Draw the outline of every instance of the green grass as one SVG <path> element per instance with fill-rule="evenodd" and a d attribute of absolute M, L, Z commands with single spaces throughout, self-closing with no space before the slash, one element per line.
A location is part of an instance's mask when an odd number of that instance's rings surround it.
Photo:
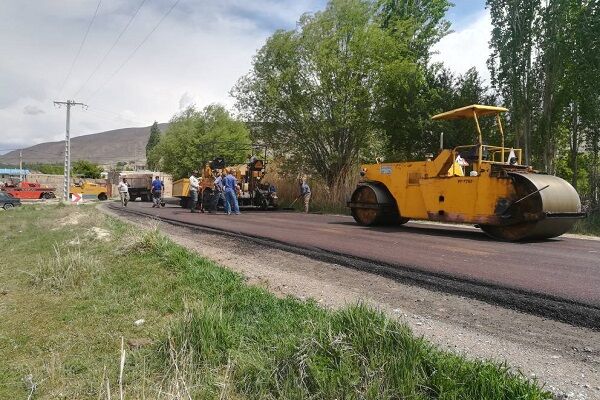
<path fill-rule="evenodd" d="M 573 228 L 572 227 L 571 233 L 574 233 L 586 235 L 600 236 L 600 212 L 596 212 L 594 213 L 590 213 L 587 218 L 577 221 Z"/>
<path fill-rule="evenodd" d="M 360 304 L 336 311 L 325 310 L 312 301 L 276 297 L 262 289 L 246 285 L 243 277 L 177 246 L 154 230 L 144 233 L 100 214 L 91 207 L 46 207 L 40 210 L 29 207 L 0 214 L 0 238 L 11 245 L 5 247 L 0 270 L 0 311 L 0 398 L 26 398 L 30 391 L 25 378 L 29 375 L 36 386 L 34 398 L 107 398 L 106 381 L 110 384 L 112 398 L 118 398 L 120 339 L 151 339 L 150 345 L 128 350 L 124 370 L 125 399 L 160 398 L 241 399 L 543 399 L 551 397 L 535 383 L 499 364 L 471 360 L 439 349 L 413 334 L 406 326 Z M 92 228 L 101 228 L 111 233 L 109 240 L 99 240 Z M 147 322 L 137 328 L 132 322 L 143 317 Z"/>

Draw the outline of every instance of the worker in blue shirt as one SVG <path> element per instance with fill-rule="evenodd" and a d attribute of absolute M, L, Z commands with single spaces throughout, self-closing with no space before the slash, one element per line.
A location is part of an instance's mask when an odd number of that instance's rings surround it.
<path fill-rule="evenodd" d="M 238 202 L 237 197 L 238 186 L 237 185 L 237 180 L 232 174 L 231 169 L 228 169 L 227 174 L 223 181 L 226 203 L 226 211 L 229 216 L 233 210 L 236 215 L 240 214 Z"/>
<path fill-rule="evenodd" d="M 164 187 L 164 183 L 160 180 L 159 176 L 156 176 L 151 185 L 152 186 L 151 190 L 153 201 L 153 203 L 152 207 L 154 208 L 156 207 L 160 207 L 162 195 L 162 192 Z"/>

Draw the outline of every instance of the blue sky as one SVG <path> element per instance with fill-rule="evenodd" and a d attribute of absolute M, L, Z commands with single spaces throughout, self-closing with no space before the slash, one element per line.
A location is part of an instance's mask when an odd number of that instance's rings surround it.
<path fill-rule="evenodd" d="M 86 84 L 87 79 L 133 14 L 141 0 L 106 0 L 102 2 L 72 73 L 61 91 L 62 85 L 99 0 L 37 0 L 36 2 L 0 1 L 0 45 L 3 55 L 0 65 L 0 126 L 4 127 L 0 139 L 0 150 L 26 147 L 40 142 L 60 140 L 64 137 L 64 110 L 54 108 L 53 101 L 71 99 L 88 103 L 88 110 L 73 110 L 72 129 L 73 136 L 130 126 L 148 126 L 155 120 L 167 121 L 178 111 L 191 104 L 201 107 L 217 101 L 231 107 L 233 102 L 228 93 L 239 78 L 249 71 L 253 56 L 275 29 L 292 29 L 303 13 L 317 11 L 325 7 L 326 0 L 181 0 L 138 51 L 119 69 L 121 65 L 167 11 L 174 0 L 147 0 L 118 44 L 92 79 Z M 434 58 L 460 74 L 475 65 L 486 76 L 485 59 L 488 53 L 489 23 L 483 0 L 455 0 L 456 6 L 449 11 L 448 17 L 455 32 L 443 39 L 435 48 L 438 53 Z"/>
<path fill-rule="evenodd" d="M 451 8 L 447 15 L 448 19 L 452 22 L 454 29 L 461 29 L 473 22 L 473 18 L 481 14 L 485 8 L 485 0 L 455 0 L 454 2 L 455 6 Z"/>

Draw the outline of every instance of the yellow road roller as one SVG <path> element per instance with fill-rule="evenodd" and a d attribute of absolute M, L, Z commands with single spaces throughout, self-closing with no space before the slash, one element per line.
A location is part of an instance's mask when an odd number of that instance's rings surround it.
<path fill-rule="evenodd" d="M 362 225 L 403 224 L 412 219 L 456 223 L 474 224 L 496 239 L 511 241 L 557 237 L 568 231 L 577 219 L 586 217 L 581 211 L 581 203 L 577 192 L 569 183 L 559 177 L 543 174 L 522 163 L 522 149 L 505 147 L 501 116 L 508 109 L 501 107 L 478 105 L 472 105 L 432 116 L 433 120 L 473 119 L 479 141 L 472 145 L 459 146 L 452 149 L 443 149 L 443 143 L 435 159 L 432 155 L 421 161 L 394 163 L 380 162 L 363 165 L 361 169 L 361 180 L 347 204 L 356 222 Z M 494 117 L 501 141 L 500 146 L 484 145 L 479 120 L 483 117 Z"/>

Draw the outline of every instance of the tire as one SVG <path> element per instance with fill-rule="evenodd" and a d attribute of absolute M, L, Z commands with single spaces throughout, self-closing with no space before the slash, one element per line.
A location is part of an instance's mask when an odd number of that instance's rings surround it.
<path fill-rule="evenodd" d="M 141 201 L 146 202 L 147 202 L 151 201 L 151 197 L 147 194 L 143 194 L 141 197 Z"/>
<path fill-rule="evenodd" d="M 54 198 L 54 195 L 52 193 L 46 192 L 44 193 L 42 193 L 41 198 L 44 199 L 50 199 Z"/>
<path fill-rule="evenodd" d="M 351 202 L 354 206 L 351 207 L 351 214 L 357 223 L 364 226 L 389 225 L 401 225 L 406 223 L 409 219 L 401 217 L 398 208 L 394 199 L 385 186 L 370 183 L 358 186 L 352 195 Z"/>
<path fill-rule="evenodd" d="M 10 203 L 5 203 L 3 207 L 5 209 L 3 210 L 8 210 L 14 207 L 14 205 Z"/>
<path fill-rule="evenodd" d="M 98 200 L 103 201 L 107 200 L 108 198 L 106 194 L 107 193 L 100 193 L 98 196 Z"/>

